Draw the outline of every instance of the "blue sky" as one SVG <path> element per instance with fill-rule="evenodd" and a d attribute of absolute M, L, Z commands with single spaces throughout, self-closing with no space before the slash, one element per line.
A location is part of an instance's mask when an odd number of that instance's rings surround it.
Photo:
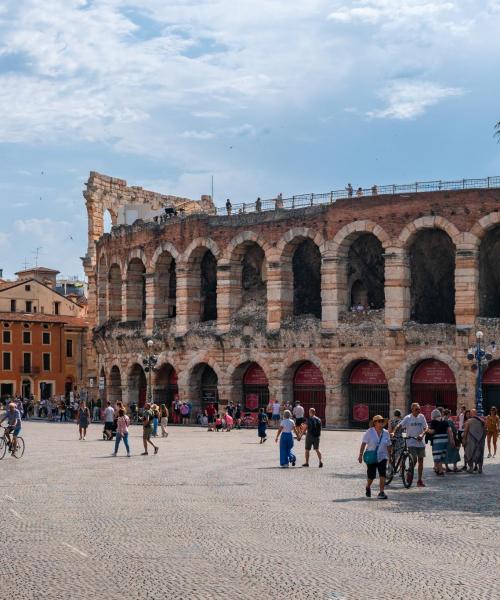
<path fill-rule="evenodd" d="M 500 147 L 493 137 L 493 125 L 500 117 L 498 62 L 500 54 L 500 0 L 271 0 L 129 0 L 5 0 L 0 7 L 0 262 L 6 276 L 34 261 L 36 247 L 41 247 L 39 262 L 70 275 L 81 273 L 80 257 L 86 252 L 86 215 L 82 191 L 90 169 L 126 179 L 132 185 L 195 198 L 210 191 L 210 179 L 214 175 L 216 203 L 223 204 L 227 196 L 237 203 L 267 197 L 339 189 L 350 180 L 354 186 L 500 175 Z"/>

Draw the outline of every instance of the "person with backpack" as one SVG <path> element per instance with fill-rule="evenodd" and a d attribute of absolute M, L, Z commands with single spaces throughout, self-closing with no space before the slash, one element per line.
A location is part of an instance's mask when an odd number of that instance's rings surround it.
<path fill-rule="evenodd" d="M 145 409 L 143 415 L 143 438 L 144 452 L 140 455 L 148 455 L 148 444 L 153 445 L 155 455 L 158 453 L 159 447 L 154 444 L 151 440 L 152 431 L 153 425 L 153 415 L 150 403 L 145 403 Z"/>
<path fill-rule="evenodd" d="M 309 458 L 311 449 L 315 450 L 319 460 L 319 468 L 323 468 L 322 455 L 319 449 L 322 426 L 321 420 L 316 416 L 316 412 L 314 408 L 309 408 L 309 416 L 306 420 L 305 424 L 306 428 L 305 455 L 305 463 L 301 466 L 305 467 L 309 467 Z"/>
<path fill-rule="evenodd" d="M 267 439 L 267 435 L 266 431 L 268 422 L 268 417 L 263 407 L 258 414 L 258 435 L 260 439 L 260 444 L 264 443 Z"/>

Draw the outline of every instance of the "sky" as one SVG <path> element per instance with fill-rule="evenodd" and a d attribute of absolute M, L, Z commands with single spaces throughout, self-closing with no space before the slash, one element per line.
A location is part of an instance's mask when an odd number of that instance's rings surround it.
<path fill-rule="evenodd" d="M 348 181 L 357 186 L 500 175 L 500 146 L 494 137 L 494 125 L 500 118 L 500 0 L 127 0 L 4 0 L 0 5 L 0 263 L 7 278 L 23 267 L 37 264 L 57 269 L 67 276 L 83 274 L 80 259 L 87 250 L 87 217 L 82 191 L 91 170 L 126 179 L 129 185 L 195 198 L 210 192 L 213 175 L 215 203 L 222 205 L 228 197 L 235 203 L 277 196 L 342 189 Z"/>

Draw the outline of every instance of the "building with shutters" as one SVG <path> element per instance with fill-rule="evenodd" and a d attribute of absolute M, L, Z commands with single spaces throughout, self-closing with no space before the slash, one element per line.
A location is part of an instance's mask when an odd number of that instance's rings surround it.
<path fill-rule="evenodd" d="M 19 272 L 17 281 L 0 280 L 0 398 L 3 403 L 7 397 L 22 396 L 28 398 L 32 395 L 37 400 L 79 393 L 87 385 L 86 358 L 87 322 L 85 318 L 85 307 L 55 291 L 57 271 L 41 267 Z"/>
<path fill-rule="evenodd" d="M 487 342 L 500 339 L 500 178 L 379 187 L 364 191 L 363 197 L 346 197 L 346 191 L 234 205 L 230 214 L 218 214 L 208 196 L 197 202 L 162 195 L 127 186 L 125 181 L 92 173 L 84 193 L 89 217 L 89 246 L 84 262 L 89 288 L 88 318 L 92 324 L 93 377 L 99 377 L 108 400 L 142 404 L 146 399 L 147 378 L 142 365 L 149 338 L 159 362 L 152 376 L 152 392 L 157 402 L 190 401 L 195 414 L 209 402 L 239 403 L 250 416 L 270 400 L 299 401 L 307 408 L 313 405 L 327 426 L 366 427 L 374 412 L 388 416 L 396 408 L 407 411 L 411 401 L 419 401 L 427 414 L 435 405 L 449 407 L 454 414 L 461 403 L 473 407 L 475 378 L 465 355 L 480 328 Z M 500 363 L 493 361 L 485 375 L 485 404 L 500 403 Z M 103 224 L 106 211 L 114 226 L 106 233 Z M 190 208 L 185 213 L 174 209 L 184 205 Z"/>

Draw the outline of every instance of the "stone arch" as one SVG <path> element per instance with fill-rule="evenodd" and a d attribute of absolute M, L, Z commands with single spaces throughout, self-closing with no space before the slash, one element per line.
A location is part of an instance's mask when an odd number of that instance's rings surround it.
<path fill-rule="evenodd" d="M 172 243 L 168 242 L 162 242 L 160 246 L 157 247 L 151 259 L 151 268 L 153 272 L 156 268 L 156 265 L 159 258 L 164 252 L 168 252 L 176 261 L 180 260 L 180 254 L 176 248 Z"/>
<path fill-rule="evenodd" d="M 143 407 L 147 399 L 147 382 L 146 375 L 142 366 L 139 362 L 134 362 L 129 368 L 127 377 L 128 397 L 129 406 L 134 404 L 141 408 Z"/>
<path fill-rule="evenodd" d="M 123 270 L 125 279 L 128 277 L 128 270 L 129 266 L 133 259 L 139 259 L 143 264 L 146 270 L 148 263 L 147 255 L 145 251 L 141 248 L 134 248 L 128 253 Z"/>
<path fill-rule="evenodd" d="M 215 241 L 210 238 L 204 237 L 205 238 L 200 237 L 193 240 L 185 250 L 182 255 L 181 260 L 183 264 L 188 264 L 199 255 L 200 249 L 206 250 L 210 250 L 215 257 L 219 258 L 220 251 L 218 246 Z"/>
<path fill-rule="evenodd" d="M 493 212 L 484 216 L 475 223 L 470 232 L 478 240 L 477 245 L 479 247 L 480 240 L 484 237 L 489 230 L 499 225 L 500 223 L 500 212 Z"/>
<path fill-rule="evenodd" d="M 383 248 L 390 246 L 391 238 L 387 233 L 380 225 L 368 220 L 358 220 L 346 225 L 336 233 L 330 244 L 331 253 L 338 258 L 347 256 L 349 249 L 354 240 L 364 234 L 373 234 L 379 241 Z"/>
<path fill-rule="evenodd" d="M 127 265 L 126 280 L 126 321 L 144 321 L 146 317 L 146 281 L 145 283 L 146 269 L 145 264 L 141 258 L 137 257 L 131 257 Z"/>
<path fill-rule="evenodd" d="M 175 318 L 176 314 L 177 284 L 177 266 L 175 256 L 166 248 L 158 254 L 158 249 L 153 258 L 153 279 L 154 293 L 153 314 L 155 319 Z"/>
<path fill-rule="evenodd" d="M 123 291 L 122 278 L 122 271 L 120 265 L 116 262 L 112 262 L 109 268 L 107 281 L 108 289 L 107 299 L 108 301 L 108 319 L 115 321 L 122 321 L 122 295 Z"/>
<path fill-rule="evenodd" d="M 106 398 L 112 405 L 116 405 L 116 402 L 122 401 L 122 384 L 121 371 L 118 365 L 115 364 L 110 367 L 108 376 L 106 380 L 107 384 L 106 389 Z"/>
<path fill-rule="evenodd" d="M 193 356 L 189 362 L 179 373 L 179 384 L 181 388 L 186 389 L 188 388 L 192 373 L 197 364 L 201 363 L 205 363 L 212 367 L 218 376 L 219 384 L 226 385 L 228 384 L 228 380 L 226 376 L 226 372 L 210 354 L 204 351 L 200 351 Z"/>
<path fill-rule="evenodd" d="M 169 411 L 169 413 L 172 411 L 172 403 L 179 397 L 178 388 L 178 374 L 175 368 L 171 362 L 165 360 L 155 366 L 155 372 L 153 377 L 152 390 L 153 401 L 158 405 L 165 404 Z M 170 422 L 172 419 L 173 415 L 169 414 Z"/>
<path fill-rule="evenodd" d="M 252 232 L 248 231 L 242 233 L 232 240 L 224 254 L 225 259 L 221 259 L 219 267 L 221 274 L 219 289 L 223 306 L 225 296 L 231 317 L 242 308 L 244 312 L 239 315 L 244 321 L 249 320 L 253 321 L 257 318 L 266 319 L 267 305 L 267 277 L 268 256 L 271 251 L 270 245 L 261 238 Z M 251 314 L 244 310 L 251 307 Z"/>
<path fill-rule="evenodd" d="M 410 283 L 410 319 L 420 323 L 430 324 L 435 323 L 455 323 L 455 272 L 456 248 L 446 229 L 434 228 L 422 228 L 413 234 L 407 251 L 409 255 Z"/>
<path fill-rule="evenodd" d="M 498 222 L 492 225 L 486 230 L 480 240 L 479 251 L 479 316 L 489 318 L 500 318 L 500 219 Z"/>
<path fill-rule="evenodd" d="M 214 364 L 211 364 L 207 361 L 201 361 L 193 365 L 189 370 L 186 388 L 188 393 L 188 399 L 192 406 L 193 413 L 202 412 L 205 410 L 208 403 L 213 403 L 217 405 L 221 402 L 221 396 L 219 387 L 221 383 L 219 373 Z"/>
<path fill-rule="evenodd" d="M 321 253 L 323 253 L 325 249 L 325 239 L 320 233 L 310 228 L 304 227 L 297 227 L 289 230 L 285 233 L 278 243 L 276 247 L 277 260 L 280 262 L 284 262 L 291 259 L 295 247 L 301 242 L 307 239 L 312 240 L 318 247 Z"/>
<path fill-rule="evenodd" d="M 425 229 L 439 229 L 446 232 L 456 247 L 460 232 L 457 227 L 452 223 L 443 217 L 439 216 L 425 216 L 417 219 L 405 226 L 398 237 L 398 245 L 403 248 L 408 249 L 418 231 Z"/>
<path fill-rule="evenodd" d="M 227 371 L 227 375 L 230 382 L 229 398 L 235 405 L 239 404 L 243 413 L 248 412 L 256 416 L 260 408 L 266 408 L 269 401 L 269 376 L 265 369 L 258 360 L 245 360 L 234 365 L 230 365 Z"/>

